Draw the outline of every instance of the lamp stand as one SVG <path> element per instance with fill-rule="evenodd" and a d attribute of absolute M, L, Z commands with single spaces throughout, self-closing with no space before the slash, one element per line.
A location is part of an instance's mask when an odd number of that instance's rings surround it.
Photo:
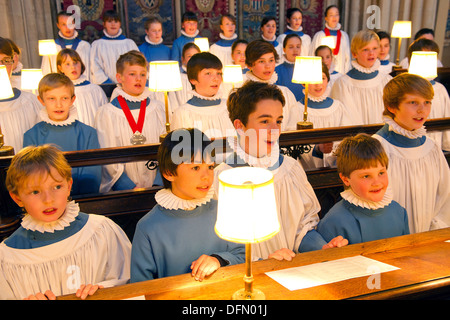
<path fill-rule="evenodd" d="M 313 123 L 308 121 L 307 120 L 308 114 L 307 109 L 308 101 L 309 85 L 307 82 L 305 85 L 305 102 L 304 107 L 305 105 L 303 116 L 303 121 L 297 123 L 297 130 L 313 129 Z"/>
<path fill-rule="evenodd" d="M 14 148 L 11 146 L 4 146 L 4 135 L 2 134 L 1 127 L 0 130 L 0 157 L 11 156 L 15 155 L 14 154 Z"/>
<path fill-rule="evenodd" d="M 166 124 L 165 122 L 166 129 L 166 133 L 160 135 L 160 142 L 162 142 L 166 136 L 167 136 L 170 131 L 169 113 L 168 104 L 168 92 L 166 91 L 164 91 L 165 110 Z"/>
<path fill-rule="evenodd" d="M 245 288 L 237 291 L 232 295 L 232 300 L 265 300 L 265 294 L 260 290 L 253 288 L 253 280 L 251 261 L 251 243 L 245 243 L 246 265 L 246 275 L 244 276 Z"/>
<path fill-rule="evenodd" d="M 52 65 L 51 56 L 49 55 L 47 55 L 49 63 L 51 73 L 53 73 Z"/>
<path fill-rule="evenodd" d="M 402 38 L 399 38 L 399 43 L 398 47 L 397 54 L 396 62 L 394 67 L 397 69 L 400 69 L 401 68 L 400 63 L 400 53 L 402 41 Z"/>

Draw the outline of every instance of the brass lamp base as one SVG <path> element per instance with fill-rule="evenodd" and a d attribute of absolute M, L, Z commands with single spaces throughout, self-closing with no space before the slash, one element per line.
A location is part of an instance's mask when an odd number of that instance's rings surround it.
<path fill-rule="evenodd" d="M 252 292 L 248 292 L 247 290 L 243 288 L 235 292 L 232 296 L 232 300 L 265 300 L 265 295 L 262 291 L 257 289 L 253 289 Z"/>
<path fill-rule="evenodd" d="M 170 132 L 166 132 L 166 133 L 160 135 L 159 139 L 160 143 L 162 143 L 168 134 Z"/>
<path fill-rule="evenodd" d="M 14 148 L 11 146 L 3 146 L 1 147 L 0 148 L 0 157 L 13 156 L 14 156 Z"/>
<path fill-rule="evenodd" d="M 313 129 L 313 123 L 311 122 L 305 121 L 301 121 L 303 122 L 298 122 L 297 125 L 297 130 L 300 130 Z"/>

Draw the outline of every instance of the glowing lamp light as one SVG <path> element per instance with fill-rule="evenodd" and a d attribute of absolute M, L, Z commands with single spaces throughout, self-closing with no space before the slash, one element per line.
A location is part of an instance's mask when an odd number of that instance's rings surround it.
<path fill-rule="evenodd" d="M 42 56 L 46 56 L 57 55 L 57 49 L 55 41 L 52 39 L 47 39 L 45 40 L 39 40 L 39 55 Z"/>
<path fill-rule="evenodd" d="M 38 89 L 39 83 L 43 76 L 42 71 L 41 69 L 22 69 L 21 82 L 21 88 L 25 90 L 31 90 L 34 92 L 33 93 Z"/>
<path fill-rule="evenodd" d="M 243 82 L 242 66 L 238 65 L 225 65 L 223 68 L 223 82 L 226 83 L 232 83 L 234 88 L 234 84 Z"/>
<path fill-rule="evenodd" d="M 6 67 L 5 65 L 0 65 L 0 99 L 8 99 L 14 97 L 14 95 Z"/>
<path fill-rule="evenodd" d="M 334 50 L 336 47 L 336 40 L 334 36 L 326 36 L 321 39 L 321 45 L 327 46 L 331 49 Z"/>
<path fill-rule="evenodd" d="M 393 27 L 391 34 L 392 39 L 393 38 L 399 38 L 399 43 L 397 52 L 396 67 L 401 67 L 399 66 L 400 60 L 400 51 L 402 42 L 402 38 L 411 38 L 412 28 L 412 22 L 410 21 L 395 21 Z"/>
<path fill-rule="evenodd" d="M 232 298 L 238 300 L 261 299 L 265 299 L 264 293 L 259 290 L 253 288 L 253 279 L 251 265 L 251 244 L 261 242 L 269 239 L 279 232 L 280 228 L 278 217 L 273 181 L 274 181 L 273 175 L 269 170 L 253 167 L 243 167 L 226 170 L 219 174 L 218 205 L 217 219 L 215 229 L 218 236 L 228 241 L 240 243 L 244 243 L 246 248 L 246 275 L 244 278 L 245 288 L 235 292 Z"/>
<path fill-rule="evenodd" d="M 204 37 L 199 37 L 201 38 L 195 38 L 194 40 L 195 46 L 196 44 L 199 48 L 201 52 L 209 52 L 209 42 L 208 38 Z"/>
<path fill-rule="evenodd" d="M 313 129 L 313 124 L 307 121 L 308 114 L 307 110 L 308 98 L 309 84 L 319 84 L 323 82 L 322 75 L 322 57 L 302 56 L 297 56 L 295 62 L 293 75 L 292 82 L 305 85 L 305 104 L 303 122 L 297 123 L 297 130 L 309 129 Z"/>
<path fill-rule="evenodd" d="M 409 74 L 415 74 L 421 76 L 426 79 L 433 79 L 438 76 L 437 71 L 438 65 L 437 60 L 438 62 L 437 52 L 416 51 L 412 53 L 409 69 Z"/>
<path fill-rule="evenodd" d="M 160 137 L 161 141 L 164 139 L 165 135 L 169 133 L 170 131 L 169 113 L 168 106 L 168 98 L 167 93 L 171 91 L 178 91 L 183 89 L 182 84 L 179 65 L 178 61 L 150 61 L 149 76 L 149 90 L 155 92 L 164 92 L 165 102 L 166 130 L 166 134 Z"/>

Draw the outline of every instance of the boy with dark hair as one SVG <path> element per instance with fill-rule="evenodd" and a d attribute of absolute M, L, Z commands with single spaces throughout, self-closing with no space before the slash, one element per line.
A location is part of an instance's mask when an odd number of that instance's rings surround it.
<path fill-rule="evenodd" d="M 199 33 L 198 26 L 198 19 L 195 13 L 187 11 L 183 14 L 182 19 L 181 32 L 181 36 L 174 40 L 171 51 L 171 60 L 178 61 L 181 65 L 181 59 L 183 47 L 190 42 L 194 42 L 195 38 L 197 38 Z"/>

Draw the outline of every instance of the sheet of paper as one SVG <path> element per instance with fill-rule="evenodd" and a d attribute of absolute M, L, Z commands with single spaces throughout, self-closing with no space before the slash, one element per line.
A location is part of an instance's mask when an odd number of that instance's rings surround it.
<path fill-rule="evenodd" d="M 286 269 L 277 271 L 267 272 L 267 275 L 291 291 L 317 286 L 349 279 L 387 272 L 400 269 L 399 268 L 368 258 L 361 256 L 355 256 L 331 261 Z"/>

